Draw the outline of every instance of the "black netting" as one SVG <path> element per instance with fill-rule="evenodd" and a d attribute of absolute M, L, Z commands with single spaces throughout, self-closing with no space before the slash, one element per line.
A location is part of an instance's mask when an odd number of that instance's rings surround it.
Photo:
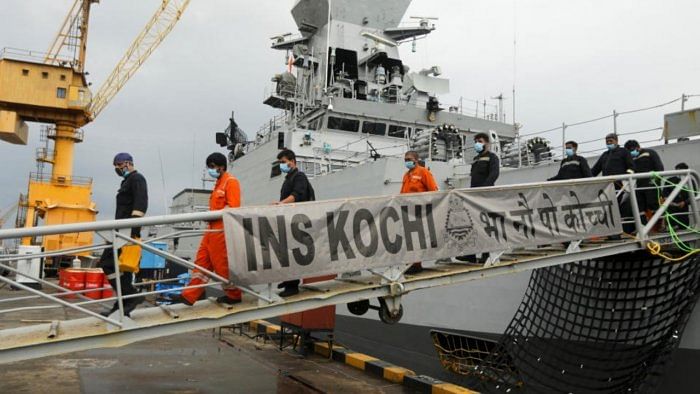
<path fill-rule="evenodd" d="M 672 263 L 650 258 L 648 254 L 634 253 L 540 269 L 533 272 L 522 303 L 499 343 L 491 348 L 490 356 L 484 358 L 481 350 L 485 346 L 447 333 L 435 342 L 444 365 L 456 373 L 479 378 L 480 390 L 486 392 L 565 392 L 569 393 L 606 392 L 612 393 L 653 392 L 658 385 L 700 293 L 700 258 L 694 258 L 681 263 Z M 440 351 L 440 340 L 446 351 Z"/>

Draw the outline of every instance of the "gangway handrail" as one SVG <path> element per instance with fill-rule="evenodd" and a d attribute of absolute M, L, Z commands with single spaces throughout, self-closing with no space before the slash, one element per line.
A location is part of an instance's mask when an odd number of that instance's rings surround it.
<path fill-rule="evenodd" d="M 28 228 L 8 229 L 0 230 L 0 240 L 61 234 L 65 233 L 98 232 L 127 229 L 135 227 L 139 227 L 174 224 L 183 222 L 212 221 L 221 220 L 224 211 L 201 212 L 127 219 L 99 221 L 87 223 L 77 223 Z M 642 179 L 651 179 L 656 176 L 667 177 L 689 175 L 695 180 L 696 185 L 700 185 L 700 174 L 691 168 L 687 170 L 672 170 L 654 173 L 637 173 L 600 177 L 585 178 L 573 180 L 549 181 L 547 185 L 584 185 L 592 183 L 623 181 Z M 513 189 L 518 188 L 537 187 L 542 185 L 542 181 L 518 184 L 504 185 L 474 189 L 460 189 L 467 193 L 480 193 Z M 329 201 L 360 201 L 365 197 L 357 197 L 326 200 Z M 237 208 L 230 208 L 226 210 L 234 210 Z M 312 203 L 298 203 L 302 204 L 314 204 Z"/>

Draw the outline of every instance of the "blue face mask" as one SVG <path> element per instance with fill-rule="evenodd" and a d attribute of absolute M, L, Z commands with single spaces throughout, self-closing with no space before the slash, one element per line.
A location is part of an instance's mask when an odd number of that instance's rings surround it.
<path fill-rule="evenodd" d="M 634 157 L 638 157 L 640 153 L 639 151 L 635 149 L 635 150 L 630 151 L 631 156 Z"/>
<path fill-rule="evenodd" d="M 217 179 L 220 177 L 220 173 L 215 169 L 208 168 L 207 171 L 210 177 L 215 178 L 213 179 Z"/>
<path fill-rule="evenodd" d="M 474 148 L 477 153 L 479 153 L 483 152 L 484 148 L 484 144 L 479 142 L 477 142 L 474 144 Z"/>
<path fill-rule="evenodd" d="M 574 150 L 570 148 L 567 148 L 566 151 L 566 156 L 569 157 L 573 157 L 574 155 Z"/>
<path fill-rule="evenodd" d="M 609 151 L 614 150 L 617 146 L 617 144 L 607 144 L 607 148 Z"/>
<path fill-rule="evenodd" d="M 414 168 L 415 168 L 415 162 L 411 161 L 405 161 L 405 167 L 410 170 Z"/>
<path fill-rule="evenodd" d="M 292 170 L 291 169 L 287 163 L 280 163 L 279 166 L 280 170 L 284 173 L 288 173 Z"/>

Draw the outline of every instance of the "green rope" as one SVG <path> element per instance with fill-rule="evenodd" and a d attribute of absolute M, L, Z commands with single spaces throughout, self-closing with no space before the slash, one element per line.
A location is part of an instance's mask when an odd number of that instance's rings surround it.
<path fill-rule="evenodd" d="M 700 230 L 690 227 L 676 218 L 674 215 L 665 210 L 663 214 L 667 225 L 668 232 L 674 244 L 682 251 L 688 253 L 696 252 L 697 249 L 690 246 L 681 240 L 672 223 L 672 221 L 681 227 L 693 233 L 700 234 Z M 658 202 L 661 207 L 662 201 L 661 187 L 657 184 L 657 179 L 665 180 L 656 173 L 652 172 L 653 177 L 652 182 L 656 188 Z M 667 182 L 678 187 L 678 184 L 666 181 Z M 695 190 L 690 192 L 695 193 Z"/>
<path fill-rule="evenodd" d="M 664 178 L 656 172 L 651 172 L 651 175 L 655 178 L 657 178 L 664 182 L 669 184 L 670 185 L 677 187 L 679 184 L 672 182 L 671 183 L 668 179 Z M 682 190 L 691 193 L 695 195 L 700 194 L 700 190 L 695 190 L 691 188 L 690 189 L 685 186 L 680 189 Z M 652 179 L 652 181 L 657 188 L 661 186 L 656 184 L 655 179 Z"/>

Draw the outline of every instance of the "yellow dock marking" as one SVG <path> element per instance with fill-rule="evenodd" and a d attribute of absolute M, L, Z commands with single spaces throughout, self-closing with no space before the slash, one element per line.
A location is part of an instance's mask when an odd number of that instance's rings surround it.
<path fill-rule="evenodd" d="M 369 361 L 374 361 L 379 359 L 364 354 L 358 353 L 350 353 L 345 356 L 345 363 L 361 370 L 365 370 L 365 363 Z"/>

